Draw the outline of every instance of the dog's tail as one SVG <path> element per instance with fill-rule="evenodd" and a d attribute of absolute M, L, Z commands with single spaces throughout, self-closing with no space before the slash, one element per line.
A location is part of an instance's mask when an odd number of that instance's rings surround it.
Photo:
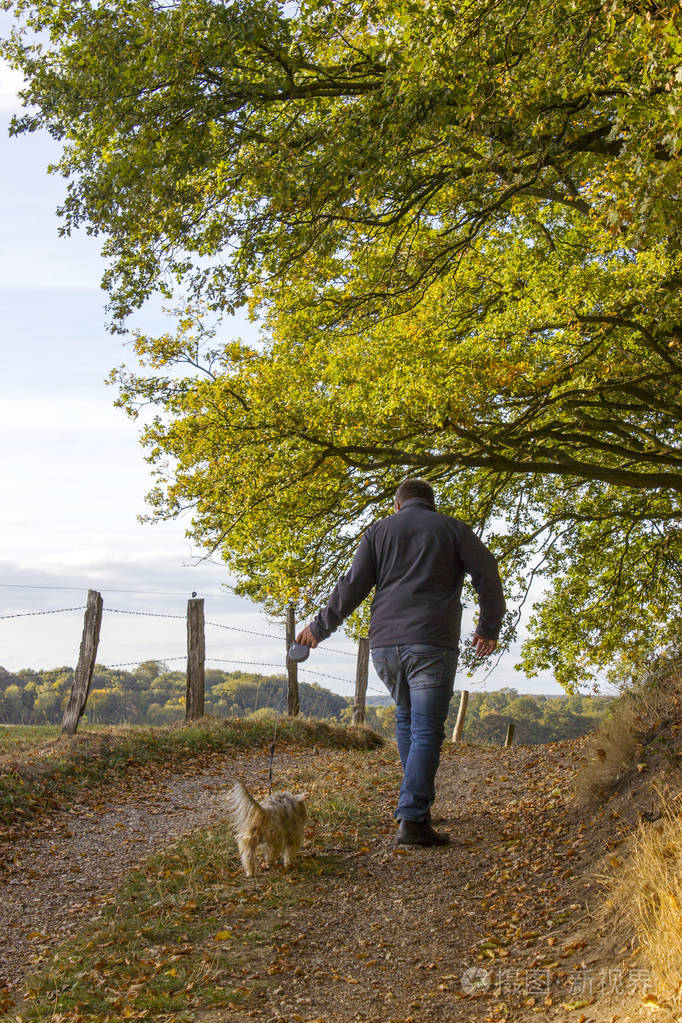
<path fill-rule="evenodd" d="M 241 781 L 237 780 L 231 790 L 226 797 L 226 804 L 231 822 L 237 834 L 244 833 L 252 827 L 260 825 L 266 817 L 265 812 L 249 792 L 246 787 Z"/>

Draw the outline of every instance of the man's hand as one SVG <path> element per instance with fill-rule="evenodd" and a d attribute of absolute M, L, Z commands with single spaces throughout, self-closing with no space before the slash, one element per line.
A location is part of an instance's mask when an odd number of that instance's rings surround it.
<path fill-rule="evenodd" d="M 491 654 L 497 648 L 497 641 L 495 640 L 485 638 L 476 633 L 475 632 L 471 643 L 474 646 L 476 655 L 482 658 Z"/>
<path fill-rule="evenodd" d="M 308 624 L 296 637 L 296 642 L 302 645 L 310 646 L 314 649 L 318 646 L 318 642 L 315 638 Z"/>

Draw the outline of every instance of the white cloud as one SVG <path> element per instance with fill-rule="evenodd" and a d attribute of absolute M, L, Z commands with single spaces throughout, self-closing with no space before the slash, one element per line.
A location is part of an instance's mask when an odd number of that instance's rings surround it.
<path fill-rule="evenodd" d="M 20 72 L 13 69 L 4 61 L 0 61 L 0 111 L 14 112 L 19 110 L 21 103 L 17 95 L 19 89 L 21 89 L 24 83 L 23 75 Z"/>
<path fill-rule="evenodd" d="M 92 550 L 91 562 L 80 556 L 78 565 L 59 561 L 58 557 L 30 562 L 0 562 L 0 664 L 10 670 L 43 668 L 75 664 L 82 625 L 82 610 L 62 612 L 63 608 L 81 608 L 89 586 L 103 593 L 104 611 L 98 658 L 99 664 L 138 663 L 146 659 L 172 660 L 172 666 L 183 669 L 186 638 L 184 618 L 188 598 L 193 590 L 205 598 L 207 665 L 225 670 L 250 670 L 267 675 L 285 672 L 284 623 L 270 620 L 253 602 L 219 591 L 227 572 L 216 565 L 181 566 L 174 551 L 160 549 L 132 558 L 129 551 L 120 557 L 105 550 Z M 355 644 L 342 636 L 335 636 L 330 650 L 321 647 L 301 672 L 301 681 L 318 683 L 349 696 L 354 690 Z M 337 649 L 348 650 L 347 656 L 336 654 Z M 336 678 L 318 677 L 316 671 Z"/>

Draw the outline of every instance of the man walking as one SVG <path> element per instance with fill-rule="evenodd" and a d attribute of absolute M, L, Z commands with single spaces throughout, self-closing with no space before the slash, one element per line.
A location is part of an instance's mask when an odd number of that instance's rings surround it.
<path fill-rule="evenodd" d="M 445 735 L 444 724 L 452 695 L 458 657 L 462 610 L 460 599 L 465 571 L 470 576 L 478 596 L 480 615 L 472 643 L 478 656 L 488 656 L 496 647 L 505 604 L 495 558 L 465 523 L 436 511 L 433 488 L 425 479 L 406 479 L 395 494 L 395 514 L 370 526 L 363 536 L 349 572 L 339 579 L 327 605 L 297 636 L 297 642 L 314 647 L 329 636 L 375 587 L 370 620 L 370 646 L 374 667 L 396 703 L 396 735 L 403 776 L 395 817 L 400 821 L 397 844 L 430 846 L 448 844 L 448 835 L 434 831 L 429 813 L 435 797 L 435 778 Z"/>

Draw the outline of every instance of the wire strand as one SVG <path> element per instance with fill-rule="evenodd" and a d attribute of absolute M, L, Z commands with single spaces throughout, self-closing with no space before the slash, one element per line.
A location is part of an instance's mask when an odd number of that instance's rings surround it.
<path fill-rule="evenodd" d="M 147 658 L 143 661 L 121 662 L 117 662 L 112 664 L 96 665 L 95 670 L 95 674 L 98 667 L 102 669 L 110 669 L 123 667 L 138 666 L 149 661 L 161 664 L 172 661 L 185 660 L 186 655 L 178 655 L 180 656 L 151 658 Z"/>
<path fill-rule="evenodd" d="M 25 612 L 6 614 L 0 615 L 0 619 L 9 619 L 23 617 L 56 614 L 84 610 L 87 605 L 82 605 L 77 607 L 35 611 L 31 612 Z"/>
<path fill-rule="evenodd" d="M 283 633 L 279 635 L 268 634 L 253 630 L 241 627 L 231 626 L 216 622 L 206 621 L 204 625 L 254 635 L 261 637 L 280 641 L 285 638 L 285 634 Z"/>
<path fill-rule="evenodd" d="M 137 616 L 143 616 L 161 618 L 166 618 L 172 620 L 185 620 L 186 616 L 182 615 L 127 609 L 107 608 L 106 609 L 107 613 L 126 614 Z M 211 621 L 205 621 L 204 625 L 242 633 L 248 634 L 279 641 L 283 639 L 283 634 L 279 636 L 242 627 L 237 627 Z"/>
<path fill-rule="evenodd" d="M 245 660 L 233 658 L 220 658 L 213 657 L 205 659 L 208 661 L 222 663 L 226 663 L 247 664 L 253 666 L 258 666 L 279 667 L 283 674 L 286 669 L 282 665 L 275 662 L 262 662 Z M 353 685 L 355 681 L 318 671 L 313 669 L 303 668 L 299 665 L 297 670 Z"/>
<path fill-rule="evenodd" d="M 162 613 L 157 612 L 141 611 L 129 609 L 122 609 L 110 608 L 106 608 L 107 613 L 126 614 L 137 616 L 142 616 L 162 618 L 177 620 L 186 620 L 186 616 L 182 615 Z"/>

